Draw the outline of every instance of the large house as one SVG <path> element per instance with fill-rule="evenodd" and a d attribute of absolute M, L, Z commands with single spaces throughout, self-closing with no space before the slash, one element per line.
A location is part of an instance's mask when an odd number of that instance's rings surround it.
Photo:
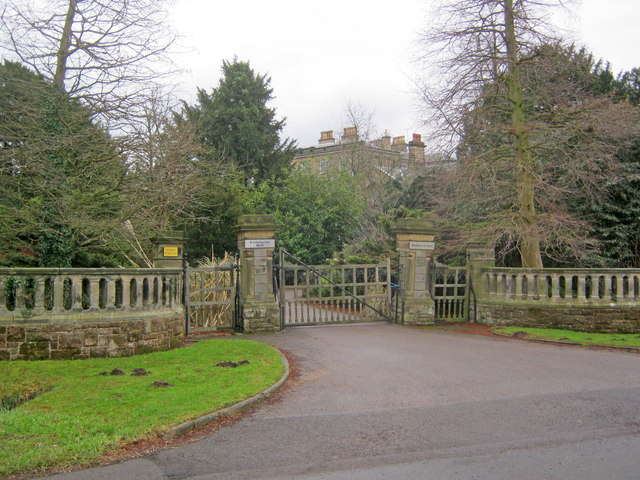
<path fill-rule="evenodd" d="M 307 168 L 320 174 L 335 170 L 345 171 L 351 174 L 376 175 L 382 174 L 397 179 L 416 176 L 425 170 L 428 165 L 425 156 L 425 146 L 419 134 L 413 134 L 413 138 L 408 144 L 403 136 L 391 137 L 387 131 L 381 138 L 371 141 L 360 139 L 356 127 L 346 127 L 340 140 L 335 139 L 333 130 L 321 131 L 318 145 L 299 149 L 293 160 L 294 168 Z"/>

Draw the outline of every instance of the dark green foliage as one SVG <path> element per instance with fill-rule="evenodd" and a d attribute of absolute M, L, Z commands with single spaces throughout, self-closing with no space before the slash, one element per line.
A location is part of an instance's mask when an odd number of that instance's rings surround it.
<path fill-rule="evenodd" d="M 349 236 L 358 226 L 365 207 L 363 202 L 357 197 L 357 191 L 353 178 L 345 174 L 321 175 L 302 170 L 295 170 L 288 179 L 279 183 L 267 181 L 248 195 L 247 200 L 249 210 L 256 213 L 272 213 L 279 228 L 276 232 L 277 246 L 282 247 L 303 261 L 312 264 L 323 263 L 332 258 L 334 252 L 340 250 Z"/>
<path fill-rule="evenodd" d="M 214 185 L 202 201 L 202 205 L 194 210 L 193 215 L 197 220 L 182 227 L 187 233 L 187 242 L 185 246 L 186 255 L 189 262 L 192 263 L 204 257 L 210 258 L 212 254 L 218 258 L 223 257 L 225 252 L 233 253 L 237 251 L 237 233 L 235 229 L 239 216 L 244 213 L 243 199 L 244 187 L 240 176 L 227 175 L 223 184 Z"/>
<path fill-rule="evenodd" d="M 16 63 L 6 62 L 0 66 L 0 242 L 3 246 L 0 256 L 2 263 L 10 265 L 47 266 L 63 267 L 72 266 L 84 266 L 84 260 L 92 255 L 107 255 L 110 251 L 106 242 L 107 236 L 117 221 L 117 215 L 123 202 L 119 190 L 126 173 L 126 168 L 108 134 L 99 126 L 92 123 L 89 114 L 83 107 L 43 79 Z"/>
<path fill-rule="evenodd" d="M 270 78 L 255 73 L 247 62 L 241 62 L 234 58 L 233 62 L 223 61 L 222 71 L 223 76 L 218 85 L 210 94 L 203 89 L 198 89 L 197 105 L 192 106 L 184 105 L 183 119 L 194 124 L 199 140 L 212 152 L 221 153 L 237 164 L 246 174 L 248 181 L 258 184 L 269 178 L 280 176 L 290 168 L 290 164 L 295 152 L 295 144 L 289 139 L 279 140 L 285 119 L 277 120 L 275 109 L 266 106 L 273 97 L 273 90 L 270 86 Z"/>
<path fill-rule="evenodd" d="M 625 268 L 640 268 L 640 137 L 637 133 L 635 137 L 628 139 L 620 144 L 617 156 L 622 165 L 622 171 L 619 177 L 609 181 L 602 202 L 580 202 L 576 208 L 591 221 L 593 235 L 597 238 L 600 248 L 598 261 L 612 267 Z M 597 93 L 604 95 L 612 95 L 616 102 L 627 102 L 637 108 L 640 103 L 640 69 L 635 68 L 614 78 L 607 66 L 604 70 L 596 70 L 598 83 Z"/>
<path fill-rule="evenodd" d="M 607 199 L 601 204 L 592 204 L 582 208 L 593 218 L 593 232 L 599 239 L 601 246 L 601 254 L 606 264 L 613 267 L 640 267 L 640 137 L 630 145 L 621 150 L 619 156 L 624 165 L 626 173 L 620 180 L 609 185 Z"/>
<path fill-rule="evenodd" d="M 632 105 L 636 106 L 640 105 L 640 68 L 634 68 L 628 72 L 625 72 L 619 76 L 615 85 L 615 92 L 617 97 L 629 101 Z"/>

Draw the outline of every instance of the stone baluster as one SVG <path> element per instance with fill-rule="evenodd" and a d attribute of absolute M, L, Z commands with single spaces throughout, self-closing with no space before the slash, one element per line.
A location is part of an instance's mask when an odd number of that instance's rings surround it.
<path fill-rule="evenodd" d="M 620 302 L 624 301 L 623 288 L 623 275 L 619 274 L 615 275 L 615 280 L 613 279 L 614 277 L 612 277 L 612 281 L 615 281 L 616 288 L 616 294 L 615 301 Z"/>
<path fill-rule="evenodd" d="M 36 316 L 44 313 L 45 309 L 44 301 L 45 295 L 45 282 L 47 277 L 43 276 L 38 276 L 34 278 L 35 286 L 33 312 Z"/>
<path fill-rule="evenodd" d="M 14 311 L 18 312 L 25 308 L 25 283 L 24 285 L 26 279 L 24 277 L 20 277 L 17 282 L 17 285 L 15 289 L 15 309 Z"/>
<path fill-rule="evenodd" d="M 527 298 L 530 299 L 535 300 L 539 299 L 538 278 L 538 274 L 532 274 L 528 279 Z"/>
<path fill-rule="evenodd" d="M 106 301 L 105 308 L 108 310 L 115 310 L 116 290 L 116 279 L 118 278 L 112 277 L 108 277 L 106 280 Z"/>
<path fill-rule="evenodd" d="M 52 312 L 59 314 L 65 312 L 64 303 L 64 277 L 61 275 L 57 275 L 53 277 L 53 305 Z"/>
<path fill-rule="evenodd" d="M 122 309 L 129 310 L 131 307 L 130 286 L 131 276 L 125 275 L 121 275 L 122 289 Z"/>
<path fill-rule="evenodd" d="M 581 274 L 577 275 L 577 287 L 576 285 L 577 291 L 577 295 L 576 299 L 578 302 L 582 302 L 586 301 L 586 277 L 584 274 Z"/>
<path fill-rule="evenodd" d="M 72 275 L 71 278 L 71 287 L 72 311 L 82 311 L 82 278 L 78 275 Z"/>
<path fill-rule="evenodd" d="M 167 306 L 171 308 L 174 304 L 175 286 L 175 281 L 173 276 L 170 276 L 166 278 L 167 286 L 167 294 L 166 292 L 167 300 Z"/>
<path fill-rule="evenodd" d="M 512 274 L 511 274 L 507 276 L 507 297 L 508 299 L 512 299 L 516 297 L 516 292 L 517 276 Z"/>
<path fill-rule="evenodd" d="M 552 274 L 554 275 L 551 275 L 552 283 L 552 300 L 555 302 L 559 302 L 561 301 L 560 292 L 560 275 L 556 274 Z"/>
<path fill-rule="evenodd" d="M 515 298 L 520 299 L 524 298 L 523 297 L 523 293 L 522 284 L 523 280 L 525 277 L 520 273 L 519 273 L 514 276 L 512 276 L 512 279 L 515 283 Z"/>
<path fill-rule="evenodd" d="M 100 308 L 100 277 L 94 276 L 88 277 L 89 283 L 89 301 L 90 305 L 89 310 L 94 311 L 98 311 Z"/>

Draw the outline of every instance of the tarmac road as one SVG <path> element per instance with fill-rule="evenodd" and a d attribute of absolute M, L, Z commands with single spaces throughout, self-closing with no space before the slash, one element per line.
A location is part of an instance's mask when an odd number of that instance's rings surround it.
<path fill-rule="evenodd" d="M 288 351 L 297 361 L 301 375 L 277 402 L 260 407 L 251 415 L 199 441 L 115 465 L 50 477 L 57 479 L 340 479 L 354 480 L 447 478 L 502 479 L 635 479 L 640 478 L 640 354 L 567 347 L 380 324 L 290 328 L 280 333 L 256 338 Z"/>

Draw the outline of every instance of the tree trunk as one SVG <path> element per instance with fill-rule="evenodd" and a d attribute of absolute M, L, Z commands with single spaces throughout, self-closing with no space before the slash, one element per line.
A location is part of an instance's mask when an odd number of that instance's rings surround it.
<path fill-rule="evenodd" d="M 519 235 L 522 266 L 526 268 L 542 268 L 542 263 L 534 200 L 534 192 L 533 163 L 530 155 L 529 138 L 524 120 L 523 97 L 514 22 L 513 0 L 504 0 L 505 26 L 509 81 L 509 97 L 510 101 L 514 155 L 514 160 L 516 171 Z"/>
<path fill-rule="evenodd" d="M 64 82 L 66 74 L 66 67 L 69 50 L 71 44 L 72 28 L 77 5 L 80 0 L 69 0 L 68 9 L 59 46 L 57 53 L 57 62 L 53 82 L 55 86 L 64 91 Z"/>

